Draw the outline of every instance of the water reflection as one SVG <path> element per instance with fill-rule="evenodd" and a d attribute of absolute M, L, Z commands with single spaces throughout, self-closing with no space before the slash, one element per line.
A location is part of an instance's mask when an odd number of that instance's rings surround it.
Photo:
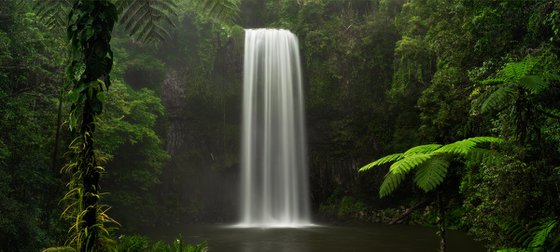
<path fill-rule="evenodd" d="M 387 251 L 412 252 L 436 251 L 439 247 L 439 241 L 434 229 L 430 228 L 409 226 L 369 225 L 367 226 L 319 226 L 307 228 L 273 228 L 269 229 L 257 228 L 234 228 L 230 226 L 189 226 L 187 232 L 183 232 L 184 237 L 191 242 L 209 241 L 209 252 L 337 252 L 342 251 L 365 252 L 383 252 Z M 483 247 L 461 232 L 450 231 L 448 235 L 448 251 L 459 252 L 469 252 L 484 251 Z"/>

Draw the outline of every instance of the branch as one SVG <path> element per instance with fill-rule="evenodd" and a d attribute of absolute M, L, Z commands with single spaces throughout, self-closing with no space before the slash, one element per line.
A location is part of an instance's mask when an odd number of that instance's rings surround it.
<path fill-rule="evenodd" d="M 430 199 L 426 199 L 409 208 L 405 210 L 405 212 L 399 216 L 400 217 L 394 219 L 390 222 L 388 223 L 391 225 L 396 224 L 400 224 L 407 218 L 408 218 L 413 211 L 425 205 L 431 201 Z"/>

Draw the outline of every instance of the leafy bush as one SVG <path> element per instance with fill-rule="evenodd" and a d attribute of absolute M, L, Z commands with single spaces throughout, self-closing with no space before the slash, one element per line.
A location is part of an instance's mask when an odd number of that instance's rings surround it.
<path fill-rule="evenodd" d="M 163 241 L 157 241 L 153 244 L 151 240 L 144 236 L 136 235 L 132 235 L 130 236 L 121 236 L 118 240 L 118 242 L 115 248 L 116 251 L 137 252 L 135 251 L 142 252 L 146 251 L 157 252 L 204 252 L 208 251 L 208 246 L 206 240 L 198 244 L 187 244 L 184 239 L 181 235 L 172 242 L 171 243 L 167 243 Z"/>

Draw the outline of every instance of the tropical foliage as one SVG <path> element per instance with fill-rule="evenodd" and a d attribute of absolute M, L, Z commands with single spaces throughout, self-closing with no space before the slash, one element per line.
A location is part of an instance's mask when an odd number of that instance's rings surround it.
<path fill-rule="evenodd" d="M 315 212 L 326 218 L 355 219 L 365 222 L 379 221 L 446 225 L 469 233 L 491 250 L 505 248 L 532 251 L 557 249 L 559 200 L 560 158 L 560 62 L 560 4 L 554 0 L 525 1 L 417 0 L 207 0 L 87 1 L 53 0 L 34 1 L 4 0 L 0 5 L 0 209 L 0 251 L 35 251 L 67 242 L 69 225 L 76 235 L 85 224 L 81 219 L 90 207 L 81 204 L 90 196 L 103 196 L 97 202 L 98 220 L 112 216 L 122 225 L 95 226 L 118 246 L 129 244 L 149 249 L 158 244 L 129 234 L 205 221 L 224 222 L 235 219 L 237 178 L 243 38 L 243 28 L 270 27 L 291 29 L 299 38 L 305 81 L 310 177 Z M 81 195 L 76 193 L 87 188 L 78 178 L 59 171 L 64 166 L 74 172 L 89 166 L 82 162 L 91 130 L 82 135 L 84 108 L 90 105 L 93 114 L 95 171 L 100 173 L 99 191 Z M 77 3 L 88 4 L 115 3 L 115 15 L 88 15 Z M 92 41 L 110 30 L 83 21 L 103 16 L 116 22 L 109 41 Z M 68 219 L 59 218 L 65 208 L 59 203 L 68 181 L 75 190 L 68 194 Z M 86 53 L 84 43 L 101 43 L 99 55 Z M 69 27 L 74 43 L 68 44 L 66 33 Z M 468 138 L 474 136 L 493 136 L 497 138 Z M 170 250 L 173 244 L 158 245 Z M 382 157 L 370 164 L 371 157 Z"/>
<path fill-rule="evenodd" d="M 477 145 L 488 143 L 497 144 L 503 142 L 501 139 L 493 137 L 473 137 L 445 145 L 435 144 L 422 145 L 413 147 L 402 153 L 392 154 L 378 159 L 360 168 L 359 172 L 365 172 L 376 166 L 392 163 L 379 191 L 380 197 L 385 197 L 393 192 L 405 178 L 407 174 L 416 169 L 414 180 L 417 186 L 425 192 L 431 191 L 441 184 L 445 179 L 449 165 L 453 158 L 458 157 L 466 158 L 470 157 L 471 153 L 479 151 Z"/>

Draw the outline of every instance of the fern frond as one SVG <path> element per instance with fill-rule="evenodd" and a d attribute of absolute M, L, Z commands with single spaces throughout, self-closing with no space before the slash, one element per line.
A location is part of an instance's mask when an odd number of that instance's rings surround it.
<path fill-rule="evenodd" d="M 428 154 L 418 153 L 419 154 L 414 154 L 406 157 L 392 164 L 389 171 L 395 174 L 406 174 L 411 170 L 420 165 L 431 158 L 432 158 L 432 154 Z"/>
<path fill-rule="evenodd" d="M 435 151 L 433 152 L 436 153 L 458 154 L 460 155 L 467 156 L 478 144 L 485 143 L 500 143 L 504 140 L 494 137 L 486 137 L 475 137 L 462 140 L 449 144 L 443 146 Z"/>
<path fill-rule="evenodd" d="M 504 140 L 500 138 L 495 137 L 481 136 L 477 136 L 479 137 L 474 137 L 465 139 L 465 140 L 473 142 L 477 144 L 487 143 L 500 144 L 504 142 Z"/>
<path fill-rule="evenodd" d="M 172 17 L 177 16 L 176 10 L 177 6 L 173 0 L 145 0 L 141 1 L 135 0 L 122 0 L 117 2 L 117 7 L 120 13 L 120 22 L 124 27 L 124 28 L 130 35 L 143 42 L 160 41 L 168 37 L 167 27 L 171 27 L 175 26 Z"/>
<path fill-rule="evenodd" d="M 533 235 L 538 229 L 540 225 L 535 222 L 529 223 L 517 221 L 506 220 L 502 220 L 497 223 L 505 232 L 506 235 L 510 237 L 515 241 L 519 243 L 524 247 L 527 247 L 532 240 Z"/>
<path fill-rule="evenodd" d="M 534 94 L 537 94 L 544 90 L 548 87 L 548 83 L 544 81 L 541 77 L 534 75 L 528 75 L 526 76 L 525 76 L 519 80 L 519 85 L 520 85 L 525 89 L 529 91 Z"/>
<path fill-rule="evenodd" d="M 505 248 L 507 249 L 502 249 L 495 251 L 498 252 L 529 252 L 529 250 L 520 248 Z"/>
<path fill-rule="evenodd" d="M 557 220 L 551 220 L 545 221 L 539 228 L 539 229 L 534 235 L 528 247 L 531 248 L 537 248 L 542 247 L 545 243 L 551 232 L 556 226 L 558 224 Z"/>
<path fill-rule="evenodd" d="M 516 62 L 511 62 L 507 64 L 501 71 L 504 77 L 512 81 L 518 81 L 525 76 L 530 75 L 534 68 L 540 60 L 540 58 L 531 57 L 525 57 L 522 61 Z"/>
<path fill-rule="evenodd" d="M 406 175 L 404 174 L 395 174 L 389 171 L 385 176 L 384 180 L 381 185 L 379 193 L 380 197 L 381 198 L 382 198 L 392 193 L 400 184 L 404 180 Z"/>
<path fill-rule="evenodd" d="M 483 162 L 487 162 L 491 158 L 496 156 L 496 152 L 491 150 L 480 148 L 473 148 L 469 153 L 467 156 L 467 161 L 475 164 L 479 164 Z"/>
<path fill-rule="evenodd" d="M 432 158 L 427 161 L 419 167 L 416 173 L 415 180 L 417 186 L 421 188 L 424 192 L 428 192 L 434 189 L 443 182 L 446 175 L 449 164 L 447 161 L 441 158 Z"/>
<path fill-rule="evenodd" d="M 484 101 L 481 106 L 481 111 L 482 113 L 486 113 L 490 111 L 491 110 L 498 109 L 505 106 L 506 103 L 512 95 L 513 93 L 513 89 L 508 86 L 501 86 L 491 93 Z"/>
<path fill-rule="evenodd" d="M 549 72 L 545 72 L 540 75 L 543 77 L 544 81 L 548 82 L 553 81 L 560 82 L 560 75 Z"/>
<path fill-rule="evenodd" d="M 72 7 L 72 1 L 68 0 L 34 0 L 32 7 L 38 18 L 44 21 L 46 27 L 50 29 L 57 27 L 63 28 L 67 26 L 67 16 L 69 11 Z"/>
<path fill-rule="evenodd" d="M 359 172 L 364 172 L 370 169 L 375 166 L 379 166 L 384 164 L 396 161 L 402 159 L 403 155 L 403 153 L 395 153 L 397 154 L 393 154 L 385 156 L 374 161 L 364 166 L 359 169 Z"/>
<path fill-rule="evenodd" d="M 500 76 L 496 77 L 488 78 L 482 81 L 481 83 L 487 85 L 494 85 L 506 83 L 509 80 L 503 77 L 498 77 Z"/>
<path fill-rule="evenodd" d="M 436 150 L 436 153 L 444 153 L 460 155 L 466 156 L 476 145 L 476 143 L 472 141 L 466 139 L 464 140 L 458 141 L 453 143 L 442 146 L 440 149 Z"/>
<path fill-rule="evenodd" d="M 240 0 L 190 0 L 191 4 L 204 13 L 208 16 L 216 20 L 227 23 L 234 23 L 238 16 L 239 10 Z"/>
<path fill-rule="evenodd" d="M 430 153 L 441 147 L 443 145 L 437 144 L 429 144 L 425 145 L 422 145 L 413 147 L 408 150 L 404 153 L 404 156 L 408 156 L 414 154 L 423 153 L 425 154 Z"/>

